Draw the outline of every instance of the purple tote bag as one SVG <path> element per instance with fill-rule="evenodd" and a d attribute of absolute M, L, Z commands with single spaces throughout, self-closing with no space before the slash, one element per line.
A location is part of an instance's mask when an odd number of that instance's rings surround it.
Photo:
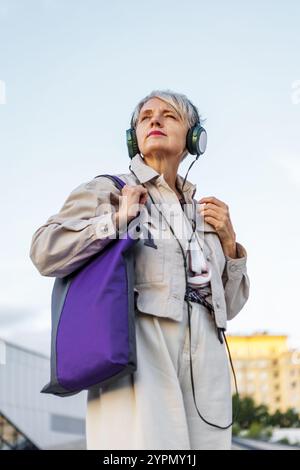
<path fill-rule="evenodd" d="M 51 340 L 51 376 L 50 381 L 40 392 L 59 396 L 70 396 L 92 387 L 107 384 L 135 371 L 137 367 L 135 327 L 134 268 L 132 252 L 132 246 L 140 240 L 137 236 L 132 237 L 128 231 L 123 238 L 112 239 L 105 248 L 91 258 L 80 268 L 64 278 L 56 278 L 53 287 L 51 303 L 51 319 L 52 323 Z M 125 184 L 120 178 L 110 175 L 97 175 L 111 178 L 120 190 Z"/>

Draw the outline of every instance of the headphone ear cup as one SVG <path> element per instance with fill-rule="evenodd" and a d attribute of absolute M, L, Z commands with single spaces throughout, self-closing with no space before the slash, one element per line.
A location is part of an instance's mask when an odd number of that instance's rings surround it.
<path fill-rule="evenodd" d="M 195 155 L 195 154 L 200 155 L 204 153 L 206 149 L 207 143 L 207 135 L 205 130 L 201 125 L 197 124 L 196 124 L 188 130 L 186 141 L 186 145 L 187 149 L 190 154 Z"/>
<path fill-rule="evenodd" d="M 138 144 L 135 129 L 131 128 L 127 130 L 126 131 L 126 138 L 128 151 L 130 159 L 131 159 L 138 153 L 140 153 L 138 146 Z"/>

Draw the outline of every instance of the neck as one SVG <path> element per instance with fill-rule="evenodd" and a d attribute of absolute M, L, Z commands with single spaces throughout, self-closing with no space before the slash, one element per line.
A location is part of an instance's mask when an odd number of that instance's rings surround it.
<path fill-rule="evenodd" d="M 176 178 L 179 165 L 179 162 L 169 158 L 159 158 L 144 157 L 145 163 L 150 166 L 160 174 L 163 174 L 165 180 L 172 190 L 177 193 L 180 192 L 176 186 Z"/>

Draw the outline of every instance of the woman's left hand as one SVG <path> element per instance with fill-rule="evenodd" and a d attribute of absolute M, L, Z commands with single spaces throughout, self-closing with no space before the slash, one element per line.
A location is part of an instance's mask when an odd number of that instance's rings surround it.
<path fill-rule="evenodd" d="M 233 258 L 237 258 L 236 251 L 236 236 L 230 219 L 229 208 L 225 203 L 214 197 L 204 197 L 197 202 L 203 206 L 200 209 L 200 214 L 204 216 L 205 221 L 213 226 L 217 233 L 221 242 L 224 254 L 229 256 Z"/>

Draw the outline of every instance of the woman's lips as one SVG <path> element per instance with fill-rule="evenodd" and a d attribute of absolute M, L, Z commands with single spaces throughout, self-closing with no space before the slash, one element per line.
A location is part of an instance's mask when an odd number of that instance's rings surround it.
<path fill-rule="evenodd" d="M 155 136 L 164 136 L 166 135 L 160 132 L 152 132 L 154 133 L 150 133 L 148 137 Z"/>

